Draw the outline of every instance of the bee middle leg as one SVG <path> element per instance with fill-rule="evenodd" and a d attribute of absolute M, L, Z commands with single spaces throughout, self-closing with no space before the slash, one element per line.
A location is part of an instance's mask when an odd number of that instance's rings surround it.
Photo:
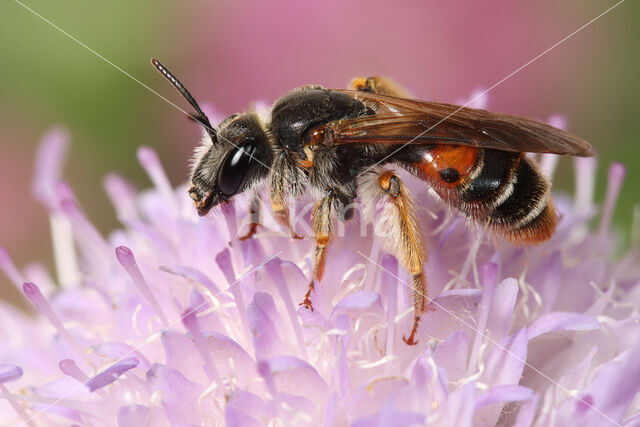
<path fill-rule="evenodd" d="M 328 190 L 326 195 L 314 205 L 312 213 L 312 227 L 315 238 L 315 244 L 313 256 L 313 273 L 304 301 L 300 304 L 312 310 L 313 308 L 310 298 L 315 289 L 315 283 L 321 280 L 324 273 L 326 257 L 326 252 L 331 239 L 332 219 L 332 214 L 333 208 L 336 198 L 334 191 Z"/>
<path fill-rule="evenodd" d="M 422 314 L 426 309 L 427 287 L 423 267 L 426 257 L 422 236 L 417 224 L 413 201 L 407 189 L 401 180 L 393 171 L 378 169 L 365 173 L 361 178 L 358 186 L 361 198 L 364 204 L 365 213 L 372 222 L 376 207 L 381 202 L 385 203 L 382 212 L 382 218 L 375 223 L 382 225 L 382 232 L 386 249 L 398 258 L 400 262 L 410 275 L 409 281 L 410 291 L 413 295 L 414 311 L 414 320 L 412 329 L 408 338 L 403 336 L 403 340 L 409 345 L 417 344 L 415 337 Z"/>

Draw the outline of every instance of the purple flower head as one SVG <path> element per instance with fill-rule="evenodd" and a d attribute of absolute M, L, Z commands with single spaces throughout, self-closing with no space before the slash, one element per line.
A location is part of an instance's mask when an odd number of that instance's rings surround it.
<path fill-rule="evenodd" d="M 154 151 L 143 146 L 137 156 L 154 186 L 138 194 L 125 179 L 113 173 L 104 180 L 105 189 L 123 226 L 105 238 L 93 226 L 70 188 L 61 178 L 67 135 L 57 130 L 45 136 L 39 152 L 33 192 L 50 213 L 57 275 L 53 278 L 42 268 L 17 269 L 5 250 L 0 250 L 0 267 L 35 310 L 28 314 L 0 301 L 0 417 L 7 425 L 234 425 L 412 425 L 461 426 L 634 425 L 640 422 L 640 277 L 638 251 L 631 251 L 614 263 L 610 257 L 618 242 L 609 225 L 625 170 L 620 164 L 611 165 L 607 198 L 599 211 L 593 200 L 595 159 L 576 159 L 576 192 L 574 198 L 555 195 L 560 221 L 554 238 L 535 247 L 515 248 L 496 243 L 430 198 L 423 183 L 404 177 L 416 196 L 419 219 L 428 239 L 429 261 L 426 265 L 430 303 L 418 330 L 419 345 L 407 346 L 402 340 L 414 318 L 407 290 L 407 274 L 383 248 L 384 228 L 365 223 L 358 212 L 347 226 L 339 226 L 328 255 L 326 273 L 313 296 L 313 312 L 299 306 L 310 278 L 312 239 L 293 240 L 266 211 L 255 239 L 239 240 L 248 225 L 249 201 L 240 196 L 239 202 L 199 219 L 184 185 L 172 188 Z M 305 199 L 296 202 L 292 215 L 297 232 L 309 235 L 309 209 Z M 543 171 L 552 176 L 557 157 L 545 154 L 538 159 Z M 600 210 L 599 223 L 594 233 L 587 225 Z M 562 127 L 561 116 L 550 120 Z"/>

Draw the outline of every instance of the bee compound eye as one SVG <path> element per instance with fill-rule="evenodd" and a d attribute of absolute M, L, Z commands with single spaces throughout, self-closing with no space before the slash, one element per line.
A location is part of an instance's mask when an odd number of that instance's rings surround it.
<path fill-rule="evenodd" d="M 233 149 L 232 151 L 228 153 L 223 161 L 218 173 L 217 185 L 221 193 L 225 196 L 230 197 L 237 193 L 241 187 L 245 176 L 253 159 L 257 147 L 253 144 L 246 144 Z"/>

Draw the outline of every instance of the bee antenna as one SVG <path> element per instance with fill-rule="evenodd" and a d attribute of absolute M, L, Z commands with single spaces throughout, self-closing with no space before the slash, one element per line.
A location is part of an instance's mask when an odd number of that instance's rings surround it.
<path fill-rule="evenodd" d="M 197 114 L 189 114 L 188 117 L 201 124 L 206 129 L 214 144 L 217 140 L 217 132 L 212 126 L 208 117 L 202 110 L 196 101 L 187 89 L 159 60 L 152 58 L 151 63 L 179 92 L 190 104 L 195 109 Z"/>

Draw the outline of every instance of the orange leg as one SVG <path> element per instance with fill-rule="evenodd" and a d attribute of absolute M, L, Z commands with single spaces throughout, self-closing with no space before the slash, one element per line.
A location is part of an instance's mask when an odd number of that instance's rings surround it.
<path fill-rule="evenodd" d="M 417 344 L 415 338 L 421 315 L 426 308 L 425 301 L 427 293 L 427 288 L 422 265 L 426 258 L 422 237 L 415 220 L 415 213 L 412 200 L 406 188 L 398 177 L 391 171 L 378 171 L 377 180 L 378 189 L 373 186 L 367 186 L 370 193 L 368 199 L 376 201 L 382 197 L 387 197 L 392 207 L 387 212 L 395 226 L 388 230 L 394 235 L 386 236 L 388 244 L 391 240 L 397 243 L 388 249 L 398 258 L 411 275 L 409 285 L 413 291 L 414 309 L 414 322 L 409 338 L 403 336 L 403 340 L 409 345 Z M 407 98 L 412 97 L 408 91 L 394 81 L 386 77 L 376 76 L 372 77 L 356 77 L 350 82 L 349 89 Z M 377 194 L 373 193 L 382 190 Z"/>
<path fill-rule="evenodd" d="M 289 214 L 289 208 L 283 203 L 276 202 L 275 204 L 272 200 L 272 208 L 275 219 L 282 225 L 288 228 L 290 233 L 291 237 L 295 239 L 302 239 L 305 237 L 296 233 L 293 227 L 290 223 Z"/>
<path fill-rule="evenodd" d="M 383 210 L 381 223 L 386 225 L 384 239 L 386 249 L 397 257 L 410 274 L 409 283 L 409 291 L 413 295 L 414 313 L 414 320 L 412 329 L 408 338 L 403 336 L 403 340 L 409 345 L 417 344 L 415 337 L 422 314 L 426 310 L 427 287 L 422 264 L 426 261 L 426 253 L 424 248 L 423 239 L 417 224 L 412 200 L 408 191 L 398 176 L 391 171 L 376 170 L 367 174 L 359 186 L 361 193 L 361 197 L 365 203 L 375 206 L 379 200 L 385 198 L 387 202 Z"/>
<path fill-rule="evenodd" d="M 334 195 L 332 191 L 329 191 L 328 195 L 316 203 L 312 212 L 312 227 L 315 237 L 315 243 L 313 265 L 313 276 L 308 288 L 304 301 L 300 304 L 312 310 L 313 308 L 310 298 L 315 288 L 315 282 L 322 279 L 324 272 L 326 257 L 326 252 L 330 242 L 331 232 L 332 209 L 334 201 Z"/>

